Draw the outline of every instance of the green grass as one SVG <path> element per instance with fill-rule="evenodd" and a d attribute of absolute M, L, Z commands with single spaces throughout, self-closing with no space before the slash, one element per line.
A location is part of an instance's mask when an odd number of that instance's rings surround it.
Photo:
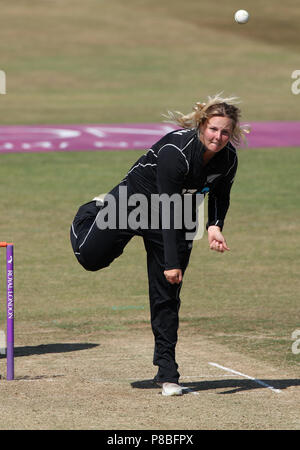
<path fill-rule="evenodd" d="M 87 0 L 83 3 L 78 0 L 20 0 L 1 4 L 1 37 L 0 41 L 1 69 L 7 73 L 7 95 L 0 98 L 1 124 L 126 122 L 159 121 L 167 109 L 178 109 L 188 113 L 196 101 L 223 90 L 228 94 L 241 96 L 245 120 L 299 120 L 299 98 L 291 93 L 291 74 L 299 65 L 299 48 L 298 29 L 300 9 L 294 0 L 288 0 L 283 3 L 278 0 L 245 0 L 242 6 L 250 11 L 251 19 L 245 26 L 234 23 L 232 14 L 242 5 L 235 0 L 225 2 L 189 0 L 187 6 L 178 0 L 130 0 L 126 3 L 122 0 Z"/>
<path fill-rule="evenodd" d="M 18 2 L 1 2 L 0 68 L 7 75 L 7 94 L 0 96 L 1 124 L 140 122 L 158 122 L 168 108 L 189 112 L 195 102 L 219 91 L 240 96 L 245 120 L 299 120 L 299 97 L 291 94 L 291 72 L 299 68 L 299 28 L 300 9 L 293 0 L 244 1 L 242 7 L 249 10 L 252 19 L 246 26 L 233 23 L 233 13 L 242 6 L 236 0 L 202 2 L 191 0 L 186 4 L 176 0 L 162 2 L 157 0 L 112 0 L 51 0 L 18 0 Z M 136 327 L 146 327 L 149 319 L 145 253 L 140 238 L 133 239 L 122 256 L 111 267 L 96 274 L 85 272 L 74 259 L 69 242 L 69 227 L 78 207 L 96 195 L 107 191 L 119 181 L 142 152 L 90 152 L 1 155 L 0 175 L 1 201 L 0 239 L 15 241 L 16 267 L 16 336 L 18 345 L 73 338 L 80 334 L 97 336 L 102 333 L 133 332 Z M 291 333 L 298 327 L 299 263 L 299 149 L 281 149 L 240 150 L 240 165 L 232 196 L 232 203 L 224 231 L 231 250 L 227 255 L 220 255 L 210 252 L 205 238 L 196 243 L 182 291 L 181 333 L 199 333 L 258 358 L 271 360 L 277 364 L 299 364 L 299 357 L 291 352 Z M 0 302 L 1 322 L 3 328 L 4 302 Z M 0 298 L 5 298 L 4 285 L 0 283 Z M 2 281 L 6 275 L 3 262 L 0 267 Z"/>
<path fill-rule="evenodd" d="M 26 339 L 41 339 L 39 332 L 48 339 L 72 339 L 80 334 L 96 336 L 100 333 L 133 332 L 136 327 L 147 327 L 150 332 L 145 253 L 141 239 L 133 238 L 123 255 L 109 268 L 97 273 L 85 272 L 74 258 L 69 241 L 69 227 L 78 206 L 99 193 L 105 192 L 120 180 L 141 152 L 112 152 L 89 152 L 38 154 L 18 154 L 2 155 L 0 172 L 1 190 L 6 193 L 1 203 L 0 237 L 15 242 L 16 278 L 16 338 L 19 346 Z M 298 236 L 300 216 L 298 205 L 299 179 L 297 171 L 300 161 L 299 149 L 272 149 L 243 150 L 239 152 L 239 170 L 232 192 L 232 200 L 224 232 L 231 250 L 225 256 L 210 251 L 205 237 L 195 243 L 182 291 L 181 332 L 190 334 L 199 333 L 259 359 L 268 359 L 277 364 L 299 364 L 299 356 L 291 353 L 291 333 L 299 327 L 298 312 L 300 246 Z M 5 276 L 3 263 L 1 278 Z M 3 283 L 1 297 L 5 296 Z"/>
<path fill-rule="evenodd" d="M 208 253 L 205 248 L 206 244 L 205 239 L 198 245 L 199 255 L 193 254 L 192 269 L 186 279 L 197 277 L 197 266 L 201 267 L 201 253 L 204 258 L 204 270 L 198 283 L 201 289 L 195 283 L 193 289 L 195 299 L 190 312 L 188 304 L 183 308 L 187 321 L 192 327 L 229 345 L 254 353 L 256 357 L 263 359 L 270 358 L 280 363 L 286 360 L 299 364 L 299 357 L 291 353 L 291 333 L 299 326 L 297 301 L 299 286 L 298 269 L 299 265 L 300 245 L 297 233 L 300 217 L 297 205 L 297 194 L 300 184 L 296 169 L 300 158 L 299 149 L 259 149 L 240 152 L 240 162 L 238 174 L 232 193 L 231 206 L 224 231 L 231 249 L 230 253 L 225 256 Z M 190 300 L 189 287 L 185 291 Z M 199 304 L 199 313 L 195 312 Z"/>

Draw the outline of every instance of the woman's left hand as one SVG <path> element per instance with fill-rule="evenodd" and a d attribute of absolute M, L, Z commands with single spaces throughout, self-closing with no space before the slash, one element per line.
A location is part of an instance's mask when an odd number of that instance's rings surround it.
<path fill-rule="evenodd" d="M 172 269 L 170 270 L 166 270 L 165 269 L 164 274 L 168 282 L 172 284 L 177 284 L 181 283 L 182 279 L 182 270 L 180 269 Z"/>
<path fill-rule="evenodd" d="M 208 239 L 211 251 L 212 250 L 214 250 L 223 253 L 225 250 L 228 251 L 230 250 L 223 235 L 222 234 L 219 227 L 217 226 L 210 226 L 208 229 Z"/>

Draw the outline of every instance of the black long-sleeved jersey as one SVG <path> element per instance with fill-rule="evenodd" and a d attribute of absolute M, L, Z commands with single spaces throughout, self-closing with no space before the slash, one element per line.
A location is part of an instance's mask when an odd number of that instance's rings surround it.
<path fill-rule="evenodd" d="M 237 151 L 230 142 L 205 165 L 203 163 L 203 156 L 206 149 L 199 139 L 196 129 L 185 129 L 174 131 L 166 135 L 153 145 L 131 168 L 125 178 L 130 186 L 133 192 L 142 193 L 148 196 L 152 194 L 166 194 L 171 195 L 176 193 L 182 195 L 188 192 L 208 193 L 208 219 L 207 226 L 216 225 L 223 229 L 224 221 L 230 202 L 230 192 L 237 168 Z M 162 230 L 163 235 L 166 269 L 180 268 L 177 252 L 176 237 L 176 230 L 171 228 Z"/>

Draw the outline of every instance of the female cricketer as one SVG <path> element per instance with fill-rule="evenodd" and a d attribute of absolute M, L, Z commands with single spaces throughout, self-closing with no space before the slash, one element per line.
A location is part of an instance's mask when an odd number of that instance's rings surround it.
<path fill-rule="evenodd" d="M 126 245 L 134 235 L 142 236 L 147 256 L 147 265 L 151 319 L 151 325 L 155 342 L 153 362 L 159 368 L 154 381 L 162 387 L 162 395 L 180 395 L 184 392 L 179 384 L 178 365 L 175 358 L 175 351 L 178 335 L 180 299 L 179 295 L 184 274 L 188 264 L 193 242 L 187 233 L 187 228 L 183 222 L 180 227 L 176 220 L 183 215 L 182 209 L 176 209 L 176 202 L 170 201 L 176 197 L 177 203 L 188 194 L 208 193 L 208 220 L 206 226 L 210 249 L 223 253 L 230 250 L 222 233 L 225 218 L 230 202 L 230 193 L 237 169 L 237 156 L 236 147 L 246 131 L 240 126 L 240 109 L 236 106 L 237 97 L 223 98 L 219 94 L 213 97 L 208 97 L 208 103 L 197 103 L 191 113 L 187 114 L 169 112 L 168 118 L 180 127 L 164 136 L 136 161 L 123 180 L 108 193 L 103 202 L 96 198 L 80 207 L 71 226 L 70 234 L 72 247 L 77 260 L 86 270 L 96 271 L 108 266 L 122 253 Z M 128 219 L 136 218 L 136 197 L 145 199 L 143 214 L 144 220 L 139 222 Z M 190 210 L 184 211 L 184 214 L 194 215 L 194 207 Z M 160 201 L 153 203 L 153 198 Z"/>

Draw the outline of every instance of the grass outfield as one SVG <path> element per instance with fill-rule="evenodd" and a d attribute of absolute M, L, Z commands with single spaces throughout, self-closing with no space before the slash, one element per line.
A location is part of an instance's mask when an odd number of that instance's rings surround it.
<path fill-rule="evenodd" d="M 84 123 L 159 121 L 167 108 L 188 111 L 196 100 L 224 89 L 227 94 L 235 94 L 243 98 L 244 120 L 299 120 L 299 97 L 291 94 L 291 72 L 298 68 L 298 33 L 299 11 L 294 2 L 245 0 L 243 7 L 251 13 L 251 21 L 245 27 L 233 23 L 233 12 L 241 6 L 234 0 L 223 3 L 221 14 L 219 1 L 202 2 L 190 0 L 186 8 L 177 0 L 170 2 L 130 0 L 129 4 L 122 1 L 74 0 L 43 2 L 36 0 L 22 0 L 1 6 L 1 68 L 7 74 L 7 94 L 0 97 L 1 124 Z M 96 194 L 104 192 L 117 183 L 140 152 L 107 152 L 1 155 L 1 217 L 0 238 L 16 242 L 16 290 L 17 312 L 16 337 L 20 346 L 29 336 L 17 335 L 23 329 L 47 330 L 47 339 L 70 338 L 74 335 L 133 328 L 149 320 L 145 258 L 142 242 L 136 239 L 131 242 L 124 255 L 112 267 L 96 275 L 84 272 L 73 257 L 68 239 L 68 230 L 77 206 Z M 259 358 L 271 358 L 278 363 L 298 364 L 299 358 L 291 353 L 290 335 L 299 325 L 297 315 L 299 241 L 297 237 L 299 214 L 296 194 L 298 187 L 299 149 L 262 149 L 240 151 L 240 166 L 225 231 L 231 250 L 230 254 L 220 255 L 210 252 L 205 239 L 196 243 L 182 293 L 181 329 L 207 335 L 230 346 L 237 346 Z"/>
<path fill-rule="evenodd" d="M 1 154 L 0 179 L 1 191 L 6 193 L 0 204 L 1 221 L 0 238 L 15 242 L 16 312 L 16 347 L 44 343 L 71 341 L 82 335 L 97 340 L 102 333 L 133 333 L 136 328 L 144 327 L 150 332 L 145 253 L 141 239 L 136 238 L 129 244 L 124 253 L 111 267 L 97 273 L 90 273 L 83 270 L 74 258 L 69 241 L 69 227 L 78 206 L 97 194 L 105 192 L 118 182 L 141 152 L 130 151 L 112 152 L 90 152 L 35 154 Z M 239 152 L 240 163 L 237 177 L 232 193 L 232 202 L 224 231 L 231 251 L 223 256 L 209 250 L 206 238 L 195 243 L 194 248 L 182 291 L 181 323 L 180 332 L 192 336 L 196 334 L 205 335 L 210 339 L 258 359 L 269 360 L 280 366 L 299 364 L 299 356 L 291 352 L 291 334 L 299 325 L 298 309 L 300 252 L 298 234 L 300 215 L 298 206 L 300 149 L 271 149 L 243 150 Z M 3 318 L 5 304 L 1 301 L 1 329 L 5 326 Z M 1 299 L 5 298 L 4 286 L 1 282 Z M 3 262 L 1 268 L 1 280 L 5 275 Z"/>
<path fill-rule="evenodd" d="M 0 69 L 5 71 L 7 76 L 7 96 L 1 96 L 0 109 L 2 124 L 60 123 L 145 122 L 159 121 L 167 109 L 179 109 L 187 113 L 196 102 L 220 91 L 240 96 L 244 103 L 245 120 L 299 120 L 299 96 L 291 94 L 292 72 L 299 68 L 299 27 L 300 9 L 295 0 L 265 0 L 244 0 L 243 5 L 235 0 L 223 2 L 216 0 L 204 2 L 189 0 L 187 5 L 178 0 L 131 0 L 127 2 L 116 0 L 110 2 L 102 0 L 54 0 L 50 2 L 37 0 L 18 0 L 18 2 L 2 2 L 1 9 Z M 244 26 L 233 23 L 233 13 L 242 6 L 250 12 L 250 22 Z"/>

